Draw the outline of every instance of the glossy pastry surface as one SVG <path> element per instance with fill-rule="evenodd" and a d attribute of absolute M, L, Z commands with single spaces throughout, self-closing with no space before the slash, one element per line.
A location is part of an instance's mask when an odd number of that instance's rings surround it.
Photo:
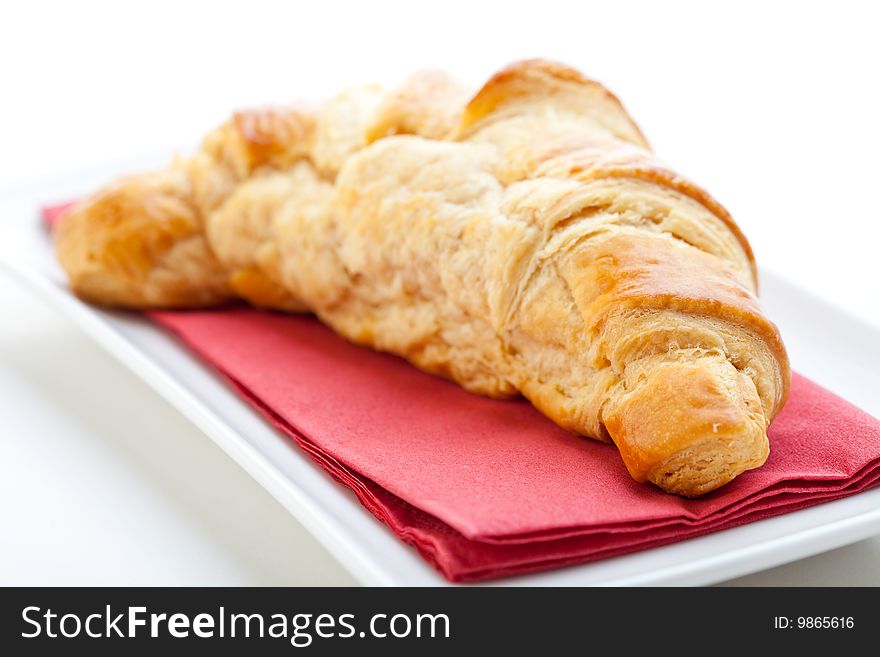
<path fill-rule="evenodd" d="M 371 85 L 348 90 L 323 104 L 241 112 L 206 137 L 199 152 L 164 169 L 119 180 L 78 205 L 58 229 L 57 252 L 75 293 L 94 303 L 135 308 L 175 308 L 216 305 L 237 297 L 259 306 L 290 312 L 312 312 L 347 339 L 405 357 L 424 370 L 452 379 L 475 393 L 504 398 L 522 394 L 555 423 L 579 434 L 615 443 L 633 477 L 686 496 L 701 495 L 762 464 L 768 455 L 767 427 L 784 402 L 791 373 L 777 328 L 763 315 L 757 300 L 756 268 L 747 240 L 722 205 L 653 156 L 642 134 L 612 94 L 571 68 L 535 59 L 506 67 L 472 95 L 442 73 L 426 72 L 387 92 Z"/>

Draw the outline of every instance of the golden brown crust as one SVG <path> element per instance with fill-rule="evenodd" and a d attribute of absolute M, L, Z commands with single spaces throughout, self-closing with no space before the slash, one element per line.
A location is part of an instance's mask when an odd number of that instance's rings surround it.
<path fill-rule="evenodd" d="M 618 140 L 609 138 L 607 134 L 575 130 L 569 126 L 543 122 L 539 127 L 529 126 L 531 133 L 541 136 L 523 143 L 515 141 L 507 146 L 498 176 L 507 185 L 520 180 L 545 177 L 566 178 L 584 182 L 605 178 L 613 178 L 642 180 L 673 189 L 697 201 L 724 223 L 734 238 L 738 241 L 750 268 L 753 287 L 757 290 L 757 270 L 750 244 L 727 210 L 706 191 L 672 171 L 648 151 Z M 494 132 L 502 132 L 503 128 Z"/>
<path fill-rule="evenodd" d="M 596 240 L 572 259 L 570 266 L 578 273 L 572 276 L 574 293 L 578 296 L 587 326 L 598 332 L 597 326 L 610 315 L 631 309 L 674 310 L 682 313 L 707 315 L 727 323 L 742 327 L 764 340 L 779 361 L 787 364 L 784 347 L 777 327 L 762 314 L 756 296 L 743 286 L 732 269 L 719 259 L 692 247 L 669 239 L 653 239 L 652 235 L 618 233 L 606 239 Z M 775 415 L 776 407 L 770 411 Z"/>
<path fill-rule="evenodd" d="M 370 143 L 388 136 L 408 134 L 439 140 L 448 137 L 458 125 L 462 107 L 468 99 L 468 90 L 445 72 L 439 71 L 422 71 L 412 76 L 396 89 L 385 95 L 366 128 L 366 142 Z"/>
<path fill-rule="evenodd" d="M 76 205 L 65 217 L 56 234 L 56 249 L 59 261 L 68 274 L 71 287 L 80 297 L 107 305 L 136 308 L 216 305 L 230 298 L 225 272 L 207 245 L 199 211 L 192 205 L 191 189 L 185 173 L 172 167 L 167 171 L 126 178 L 108 187 L 85 202 Z"/>
<path fill-rule="evenodd" d="M 618 100 L 600 85 L 559 64 L 534 60 L 513 64 L 490 79 L 468 103 L 459 86 L 439 73 L 419 74 L 389 93 L 372 86 L 347 90 L 317 109 L 296 107 L 240 113 L 209 135 L 195 157 L 161 172 L 128 178 L 77 207 L 58 232 L 58 254 L 76 293 L 95 302 L 133 307 L 176 307 L 220 303 L 232 296 L 288 312 L 309 310 L 350 340 L 406 357 L 424 370 L 453 379 L 469 390 L 502 399 L 521 393 L 558 425 L 582 435 L 614 442 L 633 477 L 681 495 L 700 495 L 763 463 L 768 453 L 766 427 L 784 403 L 791 373 L 778 329 L 760 311 L 752 249 L 725 209 L 713 198 L 657 160 Z"/>
<path fill-rule="evenodd" d="M 304 107 L 290 107 L 274 108 L 268 107 L 237 112 L 233 116 L 232 122 L 244 146 L 244 150 L 247 156 L 248 170 L 252 171 L 261 166 L 270 166 L 281 168 L 289 166 L 306 155 L 315 129 L 315 121 L 314 112 Z"/>
<path fill-rule="evenodd" d="M 619 99 L 601 84 L 584 76 L 577 70 L 562 64 L 542 59 L 530 59 L 513 63 L 493 75 L 470 101 L 464 110 L 458 132 L 460 137 L 468 135 L 478 126 L 503 114 L 503 110 L 512 105 L 522 105 L 538 99 L 542 102 L 550 101 L 556 109 L 569 110 L 579 113 L 587 106 L 592 110 L 591 115 L 616 137 L 647 149 L 649 145 L 636 124 L 628 115 Z"/>
<path fill-rule="evenodd" d="M 608 430 L 621 452 L 623 460 L 634 479 L 641 482 L 651 481 L 671 492 L 692 497 L 714 490 L 746 470 L 762 465 L 770 453 L 762 416 L 754 412 L 761 404 L 746 379 L 737 380 L 733 395 L 724 377 L 724 368 L 733 369 L 726 363 L 718 360 L 718 372 L 702 363 L 672 361 L 656 365 L 633 393 L 628 396 L 605 419 Z"/>

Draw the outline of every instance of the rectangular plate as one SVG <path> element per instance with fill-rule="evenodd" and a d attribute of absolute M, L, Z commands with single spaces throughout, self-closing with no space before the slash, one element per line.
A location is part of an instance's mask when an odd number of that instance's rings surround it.
<path fill-rule="evenodd" d="M 360 505 L 352 493 L 332 480 L 324 471 L 236 395 L 227 382 L 164 331 L 138 316 L 95 309 L 77 300 L 67 290 L 63 274 L 55 262 L 47 236 L 38 219 L 39 206 L 80 196 L 119 173 L 156 166 L 168 160 L 164 154 L 36 180 L 5 192 L 0 207 L 0 262 L 3 268 L 59 310 L 187 416 L 290 511 L 361 583 L 373 585 L 449 585 L 439 574 Z M 705 585 L 758 571 L 854 542 L 880 532 L 880 488 L 844 499 L 671 545 L 588 564 L 489 582 L 510 585 Z M 768 271 L 762 271 L 762 299 L 769 316 L 780 325 L 794 368 L 874 415 L 880 415 L 875 373 L 880 372 L 880 332 Z"/>

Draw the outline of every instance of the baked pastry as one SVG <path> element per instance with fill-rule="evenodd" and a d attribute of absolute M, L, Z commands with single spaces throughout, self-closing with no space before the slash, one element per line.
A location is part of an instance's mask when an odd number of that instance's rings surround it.
<path fill-rule="evenodd" d="M 373 86 L 350 89 L 324 104 L 242 112 L 208 135 L 198 153 L 163 170 L 122 179 L 75 206 L 57 230 L 57 253 L 75 294 L 95 303 L 133 308 L 172 308 L 217 305 L 237 297 L 256 305 L 291 312 L 310 311 L 351 341 L 404 356 L 425 371 L 451 378 L 472 392 L 503 399 L 522 394 L 555 423 L 575 433 L 616 444 L 632 477 L 686 497 L 707 493 L 764 462 L 769 450 L 766 429 L 785 401 L 791 375 L 778 330 L 762 313 L 756 298 L 756 271 L 750 246 L 726 210 L 712 197 L 659 162 L 619 101 L 599 84 L 560 64 L 534 60 L 515 63 L 492 77 L 473 97 L 442 73 L 421 73 L 389 93 Z"/>

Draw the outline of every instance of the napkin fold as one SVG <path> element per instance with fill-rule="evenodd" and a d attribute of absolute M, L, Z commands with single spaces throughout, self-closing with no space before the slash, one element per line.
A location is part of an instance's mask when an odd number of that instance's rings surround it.
<path fill-rule="evenodd" d="M 763 468 L 745 473 L 718 491 L 697 500 L 679 498 L 631 480 L 614 446 L 573 436 L 543 417 L 526 401 L 498 401 L 472 395 L 456 385 L 421 372 L 399 358 L 351 345 L 313 318 L 232 307 L 214 310 L 150 312 L 148 316 L 176 336 L 229 379 L 241 396 L 315 459 L 330 475 L 353 491 L 364 506 L 452 581 L 472 581 L 590 561 L 672 543 L 854 494 L 878 483 L 880 476 L 880 421 L 796 373 L 787 404 L 770 428 L 771 454 Z M 43 215 L 50 224 L 61 211 L 48 207 Z"/>
<path fill-rule="evenodd" d="M 880 422 L 802 376 L 795 375 L 788 403 L 770 429 L 771 455 L 764 467 L 744 474 L 722 489 L 697 501 L 680 498 L 632 481 L 613 446 L 573 436 L 557 427 L 524 401 L 496 401 L 470 394 L 452 383 L 424 374 L 399 358 L 353 346 L 310 317 L 288 316 L 245 308 L 149 314 L 230 379 L 240 393 L 341 482 L 353 490 L 365 506 L 453 581 L 468 581 L 593 560 L 678 541 L 852 494 L 875 484 L 880 476 Z"/>

